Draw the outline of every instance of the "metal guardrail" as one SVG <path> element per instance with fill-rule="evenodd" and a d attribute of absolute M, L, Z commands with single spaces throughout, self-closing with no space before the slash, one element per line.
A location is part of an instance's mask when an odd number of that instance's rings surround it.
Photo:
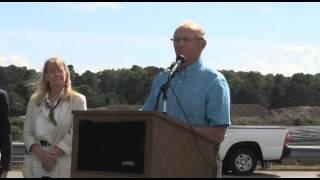
<path fill-rule="evenodd" d="M 292 149 L 290 154 L 289 157 L 286 158 L 282 160 L 282 163 L 287 164 L 320 164 L 320 146 L 288 146 Z"/>
<path fill-rule="evenodd" d="M 282 160 L 283 163 L 288 164 L 307 163 L 311 163 L 320 164 L 320 146 L 296 146 L 290 145 L 291 150 L 291 154 L 286 158 Z M 25 152 L 25 148 L 24 143 L 18 142 L 14 142 L 13 145 L 12 157 L 11 158 L 12 163 L 17 164 L 23 163 L 24 159 Z"/>
<path fill-rule="evenodd" d="M 13 142 L 12 148 L 12 152 L 11 161 L 13 163 L 23 163 L 24 159 L 25 151 L 25 146 L 23 142 Z"/>
<path fill-rule="evenodd" d="M 303 162 L 308 163 L 315 163 L 320 164 L 320 126 L 287 126 L 292 139 L 289 145 L 292 149 L 291 153 L 288 158 L 282 159 L 284 163 L 294 164 Z M 25 147 L 23 142 L 13 142 L 12 155 L 11 159 L 13 164 L 18 163 L 23 163 L 24 159 L 25 151 Z"/>
<path fill-rule="evenodd" d="M 291 140 L 290 144 L 299 146 L 302 145 L 319 145 L 320 147 L 320 126 L 287 126 L 288 129 L 292 139 Z"/>

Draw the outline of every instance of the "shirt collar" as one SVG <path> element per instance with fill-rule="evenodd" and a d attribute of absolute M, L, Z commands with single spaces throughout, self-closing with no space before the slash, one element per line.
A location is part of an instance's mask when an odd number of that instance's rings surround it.
<path fill-rule="evenodd" d="M 54 106 L 56 103 L 57 105 L 58 100 L 63 97 L 64 93 L 65 93 L 64 88 L 63 88 L 60 93 L 58 97 L 54 103 Z M 49 99 L 49 93 L 47 92 L 44 98 L 45 103 L 49 103 L 52 107 L 50 100 Z"/>
<path fill-rule="evenodd" d="M 203 60 L 199 59 L 193 63 L 185 68 L 181 70 L 183 71 L 181 72 L 192 72 L 198 69 L 202 66 L 202 61 Z"/>

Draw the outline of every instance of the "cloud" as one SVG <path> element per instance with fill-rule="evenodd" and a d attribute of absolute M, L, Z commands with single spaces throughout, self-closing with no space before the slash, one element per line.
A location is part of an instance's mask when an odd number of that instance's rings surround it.
<path fill-rule="evenodd" d="M 118 8 L 122 6 L 124 4 L 120 2 L 68 2 L 66 3 L 61 3 L 66 7 L 68 7 L 78 9 L 86 13 L 96 13 L 97 10 L 103 8 Z"/>
<path fill-rule="evenodd" d="M 257 71 L 263 74 L 282 74 L 286 76 L 291 76 L 296 73 L 313 74 L 320 73 L 319 66 L 320 68 L 320 47 L 316 45 L 304 44 L 295 44 L 263 40 L 254 40 L 243 38 L 216 38 L 210 40 L 206 49 L 204 56 L 209 64 L 213 67 L 220 70 L 220 69 L 239 71 Z"/>
<path fill-rule="evenodd" d="M 133 64 L 141 66 L 150 66 L 167 67 L 173 60 L 175 54 L 166 52 L 172 49 L 172 45 L 167 36 L 159 34 L 129 33 L 112 33 L 104 32 L 100 33 L 80 32 L 49 32 L 19 31 L 1 32 L 0 30 L 0 36 L 1 42 L 7 42 L 5 43 L 0 43 L 0 48 L 2 52 L 13 52 L 5 55 L 17 54 L 23 57 L 27 57 L 29 64 L 28 68 L 32 68 L 41 72 L 44 60 L 52 56 L 61 56 L 65 59 L 66 63 L 74 65 L 74 67 L 77 73 L 82 73 L 87 70 L 95 72 L 105 69 L 112 68 L 130 68 Z M 7 63 L 8 56 L 7 56 L 1 61 L 0 65 L 10 65 Z"/>
<path fill-rule="evenodd" d="M 276 7 L 274 7 L 278 4 L 275 2 L 269 2 L 265 4 L 263 4 L 262 11 L 266 13 L 276 13 L 277 11 Z"/>
<path fill-rule="evenodd" d="M 20 67 L 24 66 L 28 67 L 29 65 L 27 59 L 23 57 L 16 55 L 10 55 L 6 56 L 0 55 L 0 66 L 7 66 L 11 65 L 20 66 Z"/>
<path fill-rule="evenodd" d="M 249 66 L 246 66 L 246 68 L 254 69 L 264 74 L 270 73 L 275 74 L 283 74 L 287 76 L 291 76 L 296 73 L 313 74 L 320 73 L 319 69 L 320 65 L 320 48 L 312 46 L 294 45 L 294 46 L 290 45 L 282 48 L 280 47 L 273 49 L 267 50 L 265 54 L 269 54 L 268 56 L 258 55 L 254 55 Z"/>
<path fill-rule="evenodd" d="M 0 66 L 6 66 L 12 64 L 34 68 L 40 72 L 44 60 L 51 56 L 61 56 L 65 58 L 66 63 L 74 65 L 76 72 L 83 73 L 86 69 L 95 72 L 105 69 L 130 68 L 133 64 L 145 67 L 147 66 L 168 67 L 174 59 L 174 50 L 166 35 L 156 34 L 141 34 L 131 33 L 127 34 L 119 33 L 92 33 L 70 32 L 0 32 L 0 36 L 1 42 L 8 42 L 0 44 L 0 49 L 4 52 L 9 52 L 15 49 L 14 55 L 6 54 L 6 56 L 0 54 Z M 220 38 L 208 37 L 208 44 L 202 56 L 205 63 L 214 68 L 219 70 L 250 71 L 258 71 L 264 74 L 282 74 L 286 76 L 290 76 L 296 73 L 304 73 L 315 74 L 320 72 L 320 47 L 315 45 L 293 44 L 264 40 L 254 40 L 246 38 Z M 28 61 L 24 57 L 28 57 Z"/>
<path fill-rule="evenodd" d="M 290 58 L 295 64 L 299 70 L 300 69 L 302 71 L 308 70 L 308 72 L 313 73 L 319 73 L 320 59 L 320 48 L 318 47 L 311 46 L 297 45 L 292 45 L 294 46 L 290 46 L 284 49 L 287 53 Z"/>
<path fill-rule="evenodd" d="M 299 45 L 301 46 L 289 46 L 281 48 L 281 47 L 276 48 L 272 49 L 266 50 L 265 54 L 257 55 L 253 55 L 252 59 L 248 62 L 252 62 L 248 65 L 245 68 L 254 69 L 264 74 L 270 73 L 275 74 L 283 74 L 287 76 L 291 76 L 296 73 L 312 74 L 316 74 L 320 72 L 318 67 L 320 67 L 320 48 L 312 46 L 305 46 Z"/>
<path fill-rule="evenodd" d="M 291 46 L 285 49 L 288 53 L 289 55 L 293 57 L 302 59 L 304 63 L 319 63 L 320 52 L 320 48 L 309 46 L 298 45 L 294 46 Z"/>
<path fill-rule="evenodd" d="M 275 8 L 270 5 L 269 5 L 263 8 L 264 13 L 265 12 L 270 13 L 274 13 L 275 12 Z"/>

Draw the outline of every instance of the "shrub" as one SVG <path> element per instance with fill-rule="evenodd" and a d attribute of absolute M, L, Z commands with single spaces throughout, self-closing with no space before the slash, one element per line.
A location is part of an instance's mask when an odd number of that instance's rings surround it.
<path fill-rule="evenodd" d="M 11 127 L 11 131 L 13 139 L 13 141 L 19 141 L 23 139 L 22 136 L 23 132 L 20 128 L 20 127 L 13 125 Z"/>
<path fill-rule="evenodd" d="M 22 116 L 18 116 L 20 117 L 12 117 L 11 120 L 11 132 L 13 137 L 13 141 L 19 141 L 23 140 L 23 135 L 24 119 L 26 119 Z"/>
<path fill-rule="evenodd" d="M 22 130 L 23 130 L 25 117 L 21 116 L 17 117 L 12 117 L 11 120 L 11 125 L 13 125 L 17 126 Z"/>

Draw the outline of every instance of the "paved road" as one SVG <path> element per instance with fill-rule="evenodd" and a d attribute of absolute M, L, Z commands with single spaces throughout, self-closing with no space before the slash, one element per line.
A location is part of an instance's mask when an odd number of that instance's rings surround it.
<path fill-rule="evenodd" d="M 292 150 L 292 151 L 289 157 L 283 160 L 284 165 L 285 164 L 296 164 L 296 162 L 309 163 L 319 163 L 320 161 L 320 146 L 291 146 Z M 262 170 L 264 171 L 255 171 L 254 175 L 248 176 L 240 176 L 238 177 L 241 178 L 265 178 L 263 177 L 272 178 L 308 178 L 320 178 L 316 175 L 320 173 L 320 172 L 314 171 L 268 171 Z M 13 157 L 12 158 L 13 162 L 18 162 L 22 163 L 24 158 L 24 144 L 22 143 L 14 143 L 13 153 Z M 13 177 L 20 178 L 22 177 L 22 173 L 19 171 L 12 171 L 9 173 L 9 177 Z M 234 178 L 239 176 L 237 176 L 227 175 L 222 176 L 226 178 L 232 177 Z"/>
<path fill-rule="evenodd" d="M 255 172 L 253 175 L 249 176 L 239 176 L 227 175 L 223 175 L 223 178 L 320 178 L 316 175 L 320 173 L 320 172 L 314 171 L 255 171 Z M 8 175 L 9 178 L 22 178 L 22 172 L 20 171 L 10 171 Z"/>
<path fill-rule="evenodd" d="M 255 171 L 253 175 L 247 176 L 238 176 L 228 175 L 224 175 L 223 178 L 319 178 L 319 176 L 317 176 L 320 172 L 316 171 Z"/>
<path fill-rule="evenodd" d="M 23 178 L 22 173 L 21 171 L 9 171 L 8 176 L 8 178 Z"/>

